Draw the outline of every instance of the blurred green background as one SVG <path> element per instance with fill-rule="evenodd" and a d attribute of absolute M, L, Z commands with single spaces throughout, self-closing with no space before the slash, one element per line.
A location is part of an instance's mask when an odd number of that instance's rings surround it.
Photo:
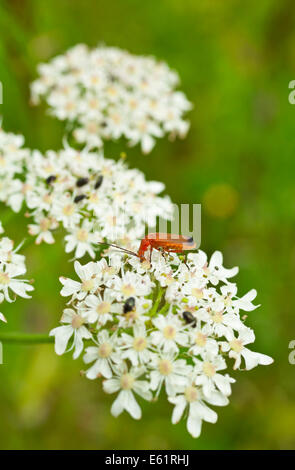
<path fill-rule="evenodd" d="M 23 133 L 28 146 L 43 150 L 61 147 L 63 124 L 47 116 L 44 107 L 34 108 L 29 105 L 29 84 L 36 76 L 36 65 L 80 42 L 93 46 L 100 42 L 124 48 L 135 54 L 151 54 L 165 61 L 180 74 L 184 91 L 195 106 L 190 115 L 191 129 L 186 140 L 172 143 L 165 139 L 159 141 L 150 156 L 142 156 L 138 147 L 127 151 L 130 165 L 143 170 L 149 178 L 165 182 L 168 194 L 178 203 L 202 203 L 202 249 L 210 254 L 218 248 L 223 252 L 226 266 L 240 265 L 240 273 L 237 279 L 241 295 L 255 286 L 261 308 L 249 314 L 248 323 L 255 330 L 257 338 L 254 349 L 273 356 L 276 362 L 271 366 L 233 374 L 237 380 L 229 406 L 218 410 L 219 418 L 216 425 L 204 424 L 201 438 L 194 440 L 187 433 L 184 422 L 175 426 L 170 423 L 171 407 L 162 398 L 154 405 L 144 406 L 144 416 L 140 424 L 125 414 L 115 420 L 108 412 L 113 398 L 102 394 L 98 384 L 81 378 L 82 360 L 73 361 L 70 355 L 57 358 L 51 345 L 35 346 L 5 346 L 4 355 L 5 364 L 0 367 L 0 448 L 19 449 L 238 449 L 295 448 L 295 367 L 288 363 L 288 342 L 295 338 L 295 328 L 293 299 L 295 264 L 294 226 L 295 222 L 294 149 L 295 107 L 288 103 L 288 82 L 295 78 L 295 28 L 294 5 L 291 0 L 228 1 L 212 0 L 151 0 L 144 2 L 137 0 L 80 1 L 70 0 L 1 0 L 0 5 L 0 78 L 4 86 L 4 102 L 0 109 L 5 130 Z M 9 322 L 4 331 L 46 332 L 57 324 L 65 301 L 60 297 L 58 275 L 72 275 L 72 266 L 59 243 L 52 246 L 30 247 L 26 249 L 29 277 L 35 278 L 35 290 L 32 301 L 18 299 L 14 305 L 5 306 Z M 27 232 L 22 218 L 17 217 L 5 225 L 8 235 L 20 242 Z M 107 144 L 106 156 L 115 158 L 126 147 L 116 144 Z M 6 219 L 6 210 L 1 205 L 1 218 Z"/>

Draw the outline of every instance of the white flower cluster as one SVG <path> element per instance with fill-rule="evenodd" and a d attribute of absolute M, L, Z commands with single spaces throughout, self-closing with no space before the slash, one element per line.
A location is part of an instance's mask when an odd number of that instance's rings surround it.
<path fill-rule="evenodd" d="M 33 218 L 33 223 L 29 224 L 29 234 L 36 237 L 36 243 L 39 244 L 43 241 L 50 244 L 54 243 L 53 232 L 61 225 L 66 231 L 66 253 L 74 252 L 76 259 L 87 253 L 94 259 L 97 242 L 102 240 L 115 241 L 119 240 L 122 245 L 132 247 L 132 241 L 140 239 L 144 234 L 145 225 L 155 226 L 157 217 L 171 220 L 173 216 L 173 206 L 168 196 L 163 197 L 159 196 L 165 187 L 162 183 L 154 181 L 146 181 L 143 173 L 136 169 L 129 169 L 122 159 L 118 162 L 104 158 L 101 154 L 87 150 L 78 151 L 68 146 L 59 152 L 49 151 L 44 155 L 37 151 L 31 151 L 21 148 L 22 138 L 1 132 L 0 137 L 0 199 L 16 212 L 20 211 L 24 202 L 28 209 L 27 216 Z"/>
<path fill-rule="evenodd" d="M 124 136 L 132 146 L 140 142 L 143 153 L 149 153 L 155 145 L 155 139 L 165 135 L 185 137 L 190 124 L 182 117 L 192 106 L 182 91 L 176 91 L 179 81 L 178 75 L 163 62 L 158 62 L 152 57 L 135 56 L 118 48 L 100 47 L 91 50 L 85 45 L 81 44 L 56 57 L 47 64 L 39 64 L 40 78 L 33 82 L 31 87 L 33 103 L 38 103 L 41 97 L 45 98 L 53 115 L 68 122 L 75 138 L 78 142 L 85 143 L 92 147 L 101 148 L 104 140 L 116 140 Z"/>
<path fill-rule="evenodd" d="M 23 190 L 23 184 L 20 178 L 24 171 L 25 165 L 28 159 L 30 153 L 28 149 L 23 148 L 24 141 L 24 137 L 20 135 L 16 135 L 12 133 L 6 133 L 0 126 L 0 201 L 4 202 L 12 208 L 18 208 L 19 195 Z"/>
<path fill-rule="evenodd" d="M 106 393 L 118 393 L 111 409 L 112 415 L 117 416 L 125 409 L 135 419 L 141 418 L 141 409 L 134 395 L 149 401 L 156 399 L 161 389 L 165 390 L 169 402 L 173 404 L 172 422 L 177 423 L 187 409 L 187 428 L 193 437 L 200 436 L 202 421 L 215 423 L 218 415 L 210 407 L 228 405 L 233 380 L 226 371 L 234 359 L 233 369 L 240 368 L 242 361 L 244 369 L 248 370 L 260 364 L 266 365 L 273 362 L 269 356 L 251 351 L 246 345 L 255 341 L 254 331 L 244 324 L 245 318 L 240 316 L 241 311 L 251 311 L 257 307 L 252 304 L 257 292 L 252 290 L 242 297 L 237 297 L 237 285 L 228 280 L 238 273 L 238 268 L 224 269 L 221 252 L 215 252 L 208 263 L 205 252 L 190 253 L 185 263 L 179 255 L 164 255 L 154 249 L 151 263 L 122 253 L 112 248 L 108 250 L 108 257 L 82 266 L 77 260 L 74 267 L 79 280 L 60 278 L 63 285 L 61 296 L 71 297 L 61 319 L 62 325 L 52 330 L 50 335 L 55 337 L 55 349 L 57 354 L 62 354 L 67 350 L 73 350 L 75 359 L 85 350 L 83 360 L 89 366 L 85 376 L 90 379 L 103 378 L 103 388 Z"/>
<path fill-rule="evenodd" d="M 27 293 L 33 290 L 33 286 L 26 280 L 17 278 L 26 273 L 25 258 L 24 256 L 17 253 L 18 249 L 13 249 L 14 245 L 13 241 L 7 237 L 1 237 L 0 240 L 0 304 L 5 300 L 12 303 L 17 295 L 24 298 L 31 298 Z M 0 311 L 0 320 L 6 322 L 4 315 Z M 0 221 L 0 234 L 3 234 L 4 230 Z M 14 298 L 11 298 L 10 290 L 12 293 Z"/>

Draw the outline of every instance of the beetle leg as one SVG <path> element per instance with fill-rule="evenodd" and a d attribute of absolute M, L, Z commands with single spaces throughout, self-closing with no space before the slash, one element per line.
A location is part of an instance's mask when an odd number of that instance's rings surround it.
<path fill-rule="evenodd" d="M 154 247 L 150 246 L 150 258 L 149 261 L 151 265 L 152 252 L 153 248 Z"/>
<path fill-rule="evenodd" d="M 184 263 L 189 270 L 189 267 L 187 263 L 187 251 L 184 256 L 185 257 L 184 262 Z"/>

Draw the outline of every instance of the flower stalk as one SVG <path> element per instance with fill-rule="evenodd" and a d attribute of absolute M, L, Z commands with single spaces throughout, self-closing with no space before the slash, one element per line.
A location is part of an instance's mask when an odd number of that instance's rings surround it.
<path fill-rule="evenodd" d="M 33 344 L 45 344 L 54 343 L 54 338 L 49 336 L 48 334 L 31 334 L 15 332 L 9 332 L 5 333 L 1 332 L 0 335 L 0 342 L 5 343 L 28 345 Z"/>

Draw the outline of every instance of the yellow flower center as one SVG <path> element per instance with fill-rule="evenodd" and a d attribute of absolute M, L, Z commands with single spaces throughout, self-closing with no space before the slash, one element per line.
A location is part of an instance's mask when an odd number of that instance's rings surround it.
<path fill-rule="evenodd" d="M 99 83 L 101 82 L 99 81 L 101 81 L 99 76 L 95 75 L 94 74 L 91 78 L 91 84 L 95 85 Z"/>
<path fill-rule="evenodd" d="M 174 283 L 175 281 L 175 280 L 171 274 L 162 273 L 161 275 L 164 279 L 165 281 L 165 285 L 168 286 Z"/>
<path fill-rule="evenodd" d="M 28 184 L 23 184 L 22 189 L 22 193 L 25 194 L 32 189 L 32 186 Z"/>
<path fill-rule="evenodd" d="M 92 109 L 98 109 L 99 107 L 99 101 L 96 99 L 91 99 L 89 102 L 89 107 Z"/>
<path fill-rule="evenodd" d="M 81 242 L 86 242 L 88 238 L 88 234 L 87 230 L 83 229 L 79 229 L 81 230 L 78 230 L 77 235 L 77 240 Z"/>
<path fill-rule="evenodd" d="M 128 390 L 132 389 L 135 379 L 129 374 L 127 373 L 122 375 L 120 381 L 122 390 Z"/>
<path fill-rule="evenodd" d="M 79 329 L 83 324 L 84 323 L 84 319 L 79 315 L 75 315 L 73 318 L 71 323 L 73 328 L 75 329 Z"/>
<path fill-rule="evenodd" d="M 134 321 L 139 318 L 139 313 L 135 310 L 128 312 L 125 316 L 125 317 L 127 320 L 128 321 Z"/>
<path fill-rule="evenodd" d="M 68 101 L 65 107 L 66 110 L 69 111 L 70 111 L 76 108 L 75 102 L 71 101 Z"/>
<path fill-rule="evenodd" d="M 43 169 L 48 173 L 53 174 L 54 172 L 54 167 L 52 165 L 48 165 Z"/>
<path fill-rule="evenodd" d="M 165 359 L 159 361 L 158 368 L 161 374 L 167 376 L 171 374 L 173 370 L 173 365 L 169 360 Z"/>
<path fill-rule="evenodd" d="M 202 289 L 193 288 L 191 292 L 194 297 L 198 299 L 202 299 L 203 297 L 203 293 Z"/>
<path fill-rule="evenodd" d="M 145 338 L 143 337 L 138 337 L 134 339 L 133 346 L 136 351 L 140 352 L 144 350 L 147 346 L 147 342 Z"/>
<path fill-rule="evenodd" d="M 89 202 L 94 203 L 94 204 L 98 203 L 99 199 L 97 194 L 96 193 L 92 193 L 89 197 Z"/>
<path fill-rule="evenodd" d="M 129 105 L 132 109 L 136 109 L 138 105 L 138 101 L 134 100 L 135 99 L 130 99 L 129 101 Z"/>
<path fill-rule="evenodd" d="M 52 201 L 52 196 L 49 194 L 45 194 L 43 198 L 43 201 L 46 203 L 50 204 Z"/>
<path fill-rule="evenodd" d="M 45 232 L 46 231 L 50 228 L 51 223 L 49 219 L 48 218 L 44 218 L 40 221 L 40 225 L 41 231 Z"/>
<path fill-rule="evenodd" d="M 164 337 L 169 340 L 173 340 L 175 338 L 176 334 L 176 328 L 172 325 L 168 325 L 164 328 L 163 333 Z"/>
<path fill-rule="evenodd" d="M 230 295 L 226 297 L 225 296 L 224 303 L 226 306 L 231 306 L 232 304 L 232 300 Z"/>
<path fill-rule="evenodd" d="M 101 358 L 106 358 L 110 356 L 112 352 L 112 347 L 110 343 L 102 343 L 99 348 L 98 353 Z"/>
<path fill-rule="evenodd" d="M 119 124 L 121 121 L 121 116 L 118 114 L 113 114 L 112 113 L 111 118 L 114 122 L 115 124 Z"/>
<path fill-rule="evenodd" d="M 142 133 L 146 132 L 147 128 L 147 126 L 146 122 L 142 122 L 144 121 L 140 122 L 137 125 L 138 129 L 142 132 L 144 132 Z"/>
<path fill-rule="evenodd" d="M 205 362 L 203 365 L 203 371 L 208 377 L 212 377 L 214 376 L 216 371 L 214 366 L 213 364 L 209 362 Z"/>
<path fill-rule="evenodd" d="M 212 320 L 216 323 L 222 323 L 223 319 L 223 315 L 222 312 L 215 312 L 212 316 Z"/>
<path fill-rule="evenodd" d="M 92 134 L 96 134 L 98 131 L 98 125 L 94 122 L 89 122 L 88 124 L 87 122 L 86 128 L 88 132 Z"/>
<path fill-rule="evenodd" d="M 92 290 L 94 287 L 94 280 L 92 279 L 88 279 L 90 280 L 83 280 L 82 283 L 82 289 L 84 292 L 88 292 Z"/>
<path fill-rule="evenodd" d="M 198 397 L 198 393 L 197 388 L 193 386 L 188 386 L 190 387 L 187 387 L 184 394 L 186 399 L 189 403 L 196 401 L 197 401 Z"/>
<path fill-rule="evenodd" d="M 68 204 L 70 205 L 66 205 L 63 209 L 63 213 L 65 216 L 69 216 L 73 215 L 73 214 L 75 210 L 75 206 L 72 204 Z"/>
<path fill-rule="evenodd" d="M 0 284 L 4 285 L 8 285 L 10 281 L 10 279 L 7 273 L 0 273 Z"/>
<path fill-rule="evenodd" d="M 241 352 L 243 348 L 243 344 L 241 340 L 235 339 L 233 340 L 229 343 L 232 350 L 238 353 L 240 353 Z"/>
<path fill-rule="evenodd" d="M 199 332 L 198 332 L 195 337 L 195 342 L 198 346 L 203 347 L 205 346 L 207 340 L 207 336 Z"/>
<path fill-rule="evenodd" d="M 114 88 L 113 87 L 109 87 L 107 90 L 107 93 L 111 96 L 116 96 L 117 94 L 117 90 Z"/>
<path fill-rule="evenodd" d="M 110 266 L 110 267 L 108 266 L 102 269 L 103 273 L 111 275 L 116 273 L 116 271 L 115 267 Z"/>
<path fill-rule="evenodd" d="M 97 308 L 97 313 L 100 315 L 102 315 L 110 312 L 111 304 L 108 302 L 103 301 L 103 302 L 100 303 Z"/>
<path fill-rule="evenodd" d="M 121 289 L 121 290 L 124 295 L 124 296 L 129 297 L 133 296 L 135 293 L 135 288 L 130 284 L 124 284 Z"/>

